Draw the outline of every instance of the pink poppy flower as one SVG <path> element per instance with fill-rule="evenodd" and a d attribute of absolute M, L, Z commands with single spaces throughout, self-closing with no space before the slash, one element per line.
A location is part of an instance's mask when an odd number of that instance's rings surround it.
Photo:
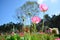
<path fill-rule="evenodd" d="M 55 40 L 60 40 L 60 38 L 56 38 Z"/>
<path fill-rule="evenodd" d="M 39 7 L 42 12 L 46 12 L 48 9 L 47 5 L 45 4 L 40 4 Z"/>
<path fill-rule="evenodd" d="M 38 24 L 41 20 L 42 19 L 36 16 L 35 16 L 33 17 L 32 18 L 32 23 L 34 23 Z"/>

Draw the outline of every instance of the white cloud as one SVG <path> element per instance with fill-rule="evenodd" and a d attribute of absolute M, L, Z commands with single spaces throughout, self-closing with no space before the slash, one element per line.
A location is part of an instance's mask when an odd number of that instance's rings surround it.
<path fill-rule="evenodd" d="M 37 3 L 40 4 L 44 2 L 46 0 L 37 0 Z"/>
<path fill-rule="evenodd" d="M 56 12 L 55 15 L 60 15 L 60 11 L 58 12 Z"/>
<path fill-rule="evenodd" d="M 58 11 L 53 13 L 51 14 L 53 15 L 60 15 L 60 11 Z"/>
<path fill-rule="evenodd" d="M 57 0 L 37 0 L 38 5 L 39 4 L 49 1 L 52 3 L 57 3 L 59 1 Z"/>
<path fill-rule="evenodd" d="M 59 2 L 58 1 L 58 0 L 49 0 L 53 3 Z"/>

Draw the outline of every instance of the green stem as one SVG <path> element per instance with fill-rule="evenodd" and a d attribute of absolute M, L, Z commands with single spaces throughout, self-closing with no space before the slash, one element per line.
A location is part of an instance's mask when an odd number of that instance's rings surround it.
<path fill-rule="evenodd" d="M 36 24 L 34 22 L 34 32 L 36 32 Z"/>
<path fill-rule="evenodd" d="M 42 28 L 42 32 L 44 29 L 44 17 L 43 15 L 43 19 Z M 45 13 L 44 14 L 45 16 Z"/>
<path fill-rule="evenodd" d="M 13 33 L 15 29 L 14 30 L 14 25 L 13 28 Z"/>
<path fill-rule="evenodd" d="M 43 20 L 42 27 L 42 32 L 44 29 L 44 18 Z"/>

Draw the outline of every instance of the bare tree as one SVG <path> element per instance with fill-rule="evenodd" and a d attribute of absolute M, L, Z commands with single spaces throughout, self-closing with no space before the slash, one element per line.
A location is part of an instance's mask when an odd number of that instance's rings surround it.
<path fill-rule="evenodd" d="M 35 2 L 27 1 L 27 2 L 17 9 L 17 18 L 21 23 L 25 23 L 23 22 L 26 21 L 27 18 L 30 18 L 31 20 L 31 17 L 38 15 L 39 9 L 38 7 L 40 6 L 36 3 L 38 2 L 33 1 Z"/>

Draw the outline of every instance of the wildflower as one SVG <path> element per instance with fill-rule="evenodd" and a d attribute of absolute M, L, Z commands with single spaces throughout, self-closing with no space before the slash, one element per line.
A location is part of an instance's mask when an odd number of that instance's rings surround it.
<path fill-rule="evenodd" d="M 20 36 L 23 37 L 24 35 L 23 31 L 22 33 L 21 31 Z"/>
<path fill-rule="evenodd" d="M 42 12 L 46 12 L 48 9 L 47 5 L 45 4 L 40 4 L 39 7 Z"/>
<path fill-rule="evenodd" d="M 32 22 L 36 24 L 38 24 L 41 20 L 42 19 L 37 16 L 33 16 L 35 17 L 32 17 Z"/>
<path fill-rule="evenodd" d="M 60 40 L 60 38 L 56 38 L 55 40 Z"/>

